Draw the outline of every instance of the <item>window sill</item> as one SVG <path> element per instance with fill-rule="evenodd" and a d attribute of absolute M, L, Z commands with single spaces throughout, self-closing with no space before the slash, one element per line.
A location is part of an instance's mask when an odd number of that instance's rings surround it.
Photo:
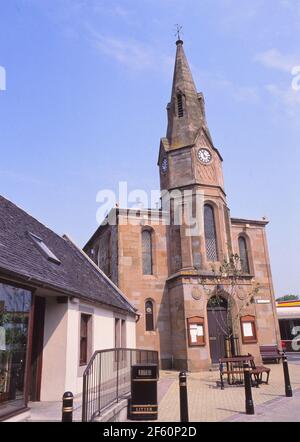
<path fill-rule="evenodd" d="M 205 347 L 207 345 L 204 343 L 200 343 L 202 344 L 189 344 L 189 348 Z"/>
<path fill-rule="evenodd" d="M 258 343 L 257 339 L 253 339 L 249 340 L 242 340 L 243 344 L 243 345 L 252 344 L 256 344 Z"/>

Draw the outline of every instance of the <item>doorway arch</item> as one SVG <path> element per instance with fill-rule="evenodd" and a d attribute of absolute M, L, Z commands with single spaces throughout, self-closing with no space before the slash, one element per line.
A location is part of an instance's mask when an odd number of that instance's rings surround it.
<path fill-rule="evenodd" d="M 209 300 L 207 304 L 207 315 L 209 336 L 210 352 L 212 363 L 218 363 L 220 358 L 225 357 L 226 352 L 225 347 L 225 339 L 230 333 L 230 328 L 228 318 L 228 303 L 225 297 L 213 295 Z"/>

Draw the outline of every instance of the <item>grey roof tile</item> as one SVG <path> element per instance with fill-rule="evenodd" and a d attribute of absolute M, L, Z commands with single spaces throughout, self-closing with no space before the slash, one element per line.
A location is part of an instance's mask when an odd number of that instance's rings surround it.
<path fill-rule="evenodd" d="M 34 283 L 62 291 L 72 295 L 134 313 L 135 309 L 117 287 L 100 272 L 80 250 L 67 238 L 63 238 L 58 235 L 4 197 L 0 196 L 0 273 L 5 271 L 12 272 L 22 278 L 31 278 Z M 29 232 L 34 234 L 41 238 L 47 246 L 62 263 L 59 264 L 49 261 L 30 237 Z"/>

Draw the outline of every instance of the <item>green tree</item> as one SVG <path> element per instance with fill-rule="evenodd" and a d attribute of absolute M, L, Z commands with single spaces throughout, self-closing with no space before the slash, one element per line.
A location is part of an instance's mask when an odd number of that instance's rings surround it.
<path fill-rule="evenodd" d="M 294 295 L 288 294 L 290 295 L 285 295 L 276 299 L 277 302 L 288 301 L 295 301 L 299 300 L 299 296 L 298 295 Z"/>
<path fill-rule="evenodd" d="M 255 302 L 255 298 L 259 292 L 261 286 L 255 280 L 254 278 L 250 278 L 249 283 L 248 290 L 242 289 L 244 278 L 250 276 L 243 273 L 241 259 L 238 254 L 231 254 L 229 260 L 225 260 L 221 263 L 220 268 L 212 267 L 212 274 L 207 277 L 203 277 L 201 284 L 209 297 L 213 296 L 214 301 L 217 305 L 221 305 L 224 291 L 229 295 L 227 299 L 228 306 L 227 313 L 227 320 L 225 326 L 222 328 L 229 342 L 237 335 L 240 318 L 242 316 L 245 309 Z"/>

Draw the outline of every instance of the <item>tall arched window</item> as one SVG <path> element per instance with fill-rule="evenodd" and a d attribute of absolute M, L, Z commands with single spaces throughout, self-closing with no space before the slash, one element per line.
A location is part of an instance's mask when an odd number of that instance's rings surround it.
<path fill-rule="evenodd" d="M 177 93 L 177 105 L 178 117 L 181 118 L 184 116 L 183 101 L 183 95 L 179 93 L 178 95 Z"/>
<path fill-rule="evenodd" d="M 238 242 L 239 240 L 239 252 L 241 263 L 241 269 L 243 273 L 247 273 L 248 274 L 250 273 L 249 260 L 248 254 L 247 243 L 246 239 L 242 236 L 240 236 Z"/>
<path fill-rule="evenodd" d="M 217 245 L 216 230 L 214 212 L 212 205 L 206 204 L 204 207 L 204 229 L 205 233 L 206 251 L 208 261 L 212 261 L 213 262 L 218 261 L 218 254 Z"/>
<path fill-rule="evenodd" d="M 153 331 L 154 329 L 154 306 L 152 301 L 151 300 L 147 300 L 145 304 L 145 321 L 146 331 Z"/>
<path fill-rule="evenodd" d="M 149 230 L 143 230 L 142 233 L 142 260 L 143 274 L 146 275 L 152 275 L 153 273 L 153 262 L 152 255 L 153 251 L 152 242 L 152 232 Z"/>

